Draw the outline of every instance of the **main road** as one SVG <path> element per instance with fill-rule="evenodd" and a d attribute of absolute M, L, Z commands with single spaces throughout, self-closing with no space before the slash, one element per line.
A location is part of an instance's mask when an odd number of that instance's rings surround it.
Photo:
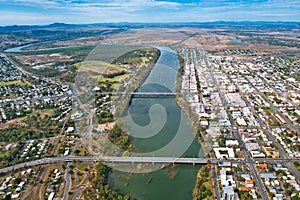
<path fill-rule="evenodd" d="M 243 163 L 249 163 L 253 164 L 257 162 L 272 163 L 289 163 L 297 161 L 299 162 L 300 158 L 293 158 L 295 159 L 287 158 L 279 158 L 275 159 L 267 158 L 256 159 L 252 161 L 250 161 L 240 158 L 224 160 L 223 159 L 207 158 L 186 158 L 164 157 L 129 157 L 107 156 L 70 156 L 66 157 L 54 157 L 41 159 L 18 164 L 4 168 L 0 169 L 0 173 L 5 173 L 23 168 L 27 168 L 36 166 L 41 165 L 61 163 L 68 162 L 106 162 L 118 164 L 133 164 L 137 163 L 154 164 L 187 164 L 191 165 L 206 164 L 220 164 L 220 162 Z"/>

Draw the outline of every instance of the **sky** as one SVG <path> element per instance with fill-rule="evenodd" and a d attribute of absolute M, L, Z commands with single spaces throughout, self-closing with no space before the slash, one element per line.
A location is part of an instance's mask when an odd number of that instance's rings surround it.
<path fill-rule="evenodd" d="M 223 21 L 295 21 L 300 22 L 300 0 L 207 0 L 0 0 L 0 25 L 43 24 L 48 24 L 56 22 L 79 24 L 109 22 L 200 22 Z"/>

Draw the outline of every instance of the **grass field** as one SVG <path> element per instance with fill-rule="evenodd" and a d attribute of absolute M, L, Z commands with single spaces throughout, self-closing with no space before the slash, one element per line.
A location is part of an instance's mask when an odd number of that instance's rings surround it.
<path fill-rule="evenodd" d="M 80 67 L 82 63 L 83 62 L 79 62 L 72 65 L 77 69 L 80 68 Z"/>
<path fill-rule="evenodd" d="M 4 82 L 0 82 L 0 86 L 4 86 L 17 85 L 24 86 L 29 84 L 20 80 L 16 80 L 14 81 Z"/>
<path fill-rule="evenodd" d="M 112 89 L 115 90 L 119 90 L 119 88 L 120 88 L 122 84 L 118 83 L 116 83 L 112 85 Z"/>
<path fill-rule="evenodd" d="M 79 164 L 77 168 L 82 171 L 85 171 L 88 166 L 87 164 L 81 163 L 83 164 Z"/>
<path fill-rule="evenodd" d="M 141 58 L 144 63 L 148 63 L 149 61 L 150 60 L 146 57 L 141 57 Z"/>
<path fill-rule="evenodd" d="M 107 63 L 100 61 L 86 61 L 80 64 L 79 72 L 82 72 L 87 71 L 92 72 L 96 74 L 104 74 L 104 75 L 116 73 L 123 71 L 127 71 L 127 69 L 117 65 Z"/>
<path fill-rule="evenodd" d="M 115 82 L 120 82 L 124 80 L 129 77 L 130 77 L 130 74 L 126 74 L 122 75 L 116 76 L 112 78 L 106 78 L 102 76 L 99 77 L 99 81 L 101 82 L 105 82 L 106 81 L 114 83 Z"/>
<path fill-rule="evenodd" d="M 294 165 L 299 172 L 300 172 L 300 163 L 298 162 L 294 162 Z"/>
<path fill-rule="evenodd" d="M 0 152 L 0 158 L 4 158 L 5 156 L 9 156 L 10 155 L 10 151 L 5 151 L 7 152 Z"/>
<path fill-rule="evenodd" d="M 99 61 L 86 61 L 84 62 L 76 65 L 78 66 L 80 65 L 79 71 L 84 72 L 88 70 L 89 74 L 94 74 L 90 77 L 95 80 L 99 80 L 100 83 L 104 83 L 106 82 L 113 83 L 112 85 L 112 89 L 117 91 L 122 84 L 120 83 L 125 80 L 132 75 L 128 73 L 130 70 L 126 68 L 119 66 L 120 65 L 111 64 Z M 126 72 L 126 73 L 122 75 L 118 75 L 114 76 L 112 75 L 116 74 L 117 74 L 122 72 Z M 108 78 L 109 74 L 113 76 L 113 77 L 112 78 Z"/>
<path fill-rule="evenodd" d="M 39 112 L 42 119 L 43 118 L 47 115 L 50 116 L 52 116 L 53 115 L 54 109 L 46 109 L 48 110 L 41 111 Z"/>

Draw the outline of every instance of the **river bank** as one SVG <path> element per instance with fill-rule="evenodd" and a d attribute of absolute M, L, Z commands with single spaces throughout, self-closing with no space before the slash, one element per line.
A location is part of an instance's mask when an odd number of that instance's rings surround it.
<path fill-rule="evenodd" d="M 184 68 L 185 60 L 181 57 L 179 53 L 177 51 L 178 55 L 179 68 L 178 72 L 176 86 L 176 102 L 181 109 L 186 113 L 189 122 L 192 126 L 194 132 L 197 137 L 198 141 L 202 147 L 203 153 L 205 157 L 209 157 L 209 150 L 205 149 L 204 138 L 203 132 L 201 129 L 198 116 L 196 114 L 189 104 L 188 100 L 186 98 L 186 94 L 181 91 L 182 80 L 181 78 Z M 209 180 L 210 175 L 212 175 L 212 171 L 210 165 L 205 165 L 200 168 L 197 174 L 195 188 L 194 186 L 193 195 L 193 200 L 201 200 L 205 199 L 208 200 L 212 200 L 214 199 L 214 195 L 212 195 L 213 188 L 213 184 L 211 180 Z M 197 78 L 197 84 L 199 80 Z"/>
<path fill-rule="evenodd" d="M 210 164 L 204 165 L 206 166 L 201 167 L 197 174 L 197 177 L 195 187 L 193 191 L 193 200 L 213 200 L 214 198 L 212 191 L 212 182 L 210 177 L 212 177 L 212 172 Z"/>
<path fill-rule="evenodd" d="M 204 136 L 200 128 L 199 118 L 198 117 L 189 104 L 188 100 L 186 98 L 186 94 L 181 91 L 182 79 L 181 77 L 183 72 L 184 66 L 184 58 L 181 57 L 177 51 L 178 55 L 179 69 L 178 71 L 176 85 L 175 90 L 177 95 L 176 96 L 176 102 L 178 105 L 184 112 L 186 114 L 190 124 L 191 124 L 194 132 L 197 137 L 198 141 L 202 147 L 203 153 L 206 156 L 204 157 L 208 157 L 208 151 L 203 147 L 205 147 L 204 142 Z"/>

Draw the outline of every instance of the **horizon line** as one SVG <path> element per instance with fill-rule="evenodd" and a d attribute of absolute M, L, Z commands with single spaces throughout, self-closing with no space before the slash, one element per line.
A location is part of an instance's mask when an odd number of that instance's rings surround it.
<path fill-rule="evenodd" d="M 241 21 L 229 20 L 217 20 L 215 21 L 180 21 L 152 22 L 137 22 L 129 21 L 109 22 L 101 22 L 81 23 L 73 23 L 57 22 L 41 24 L 18 24 L 4 25 L 0 25 L 0 27 L 19 26 L 46 26 L 58 24 L 65 25 L 83 25 L 112 24 L 177 24 L 188 24 L 197 23 L 201 24 L 208 23 L 300 23 L 300 21 L 287 21 L 273 20 L 275 21 L 269 20 L 245 20 Z"/>

